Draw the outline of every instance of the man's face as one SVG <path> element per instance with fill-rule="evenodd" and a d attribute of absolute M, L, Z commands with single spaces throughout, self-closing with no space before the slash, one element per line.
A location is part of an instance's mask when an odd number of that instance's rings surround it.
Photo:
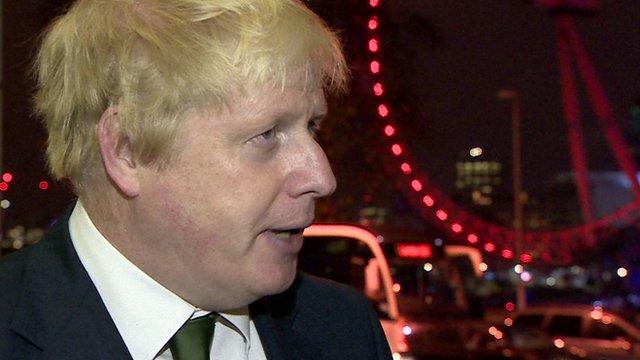
<path fill-rule="evenodd" d="M 205 308 L 240 307 L 262 296 L 281 292 L 291 284 L 295 275 L 297 254 L 302 244 L 302 229 L 313 221 L 315 200 L 334 191 L 336 183 L 324 152 L 314 139 L 314 131 L 327 110 L 322 90 L 303 91 L 297 87 L 287 87 L 283 90 L 264 87 L 235 98 L 226 109 L 215 112 L 194 112 L 188 115 L 180 142 L 183 148 L 177 161 L 166 169 L 159 171 L 145 167 L 141 174 L 141 193 L 134 202 L 140 228 L 152 249 L 161 256 L 151 273 L 161 272 L 159 281 L 193 304 Z"/>

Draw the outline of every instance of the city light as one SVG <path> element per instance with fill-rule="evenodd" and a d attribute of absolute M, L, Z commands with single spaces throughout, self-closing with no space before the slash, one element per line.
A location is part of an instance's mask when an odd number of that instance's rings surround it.
<path fill-rule="evenodd" d="M 554 346 L 556 346 L 558 348 L 564 348 L 565 344 L 565 343 L 562 339 L 558 338 L 555 338 L 553 342 Z"/>
<path fill-rule="evenodd" d="M 9 200 L 5 199 L 1 201 L 0 202 L 0 207 L 3 209 L 7 209 L 9 208 L 11 204 Z"/>
<path fill-rule="evenodd" d="M 516 308 L 515 303 L 514 303 L 510 301 L 505 304 L 505 309 L 509 312 L 513 312 L 515 309 Z"/>
<path fill-rule="evenodd" d="M 393 292 L 395 293 L 399 293 L 401 290 L 401 285 L 398 283 L 394 283 L 392 287 Z"/>
<path fill-rule="evenodd" d="M 433 265 L 430 263 L 425 263 L 423 266 L 424 271 L 429 272 L 433 270 Z"/>
<path fill-rule="evenodd" d="M 523 271 L 520 275 L 520 279 L 524 282 L 528 282 L 532 280 L 532 276 L 530 272 L 526 271 Z"/>
<path fill-rule="evenodd" d="M 408 336 L 412 334 L 412 328 L 410 326 L 406 325 L 402 327 L 402 333 L 406 336 Z"/>
<path fill-rule="evenodd" d="M 40 190 L 47 190 L 49 188 L 49 184 L 48 182 L 43 180 L 44 181 L 40 181 L 38 186 Z"/>
<path fill-rule="evenodd" d="M 483 262 L 479 264 L 478 267 L 481 272 L 486 272 L 488 269 L 488 265 L 485 263 Z"/>
<path fill-rule="evenodd" d="M 434 241 L 434 245 L 438 247 L 442 246 L 443 244 L 443 240 L 440 238 L 436 238 Z"/>
<path fill-rule="evenodd" d="M 627 268 L 621 267 L 617 269 L 617 275 L 621 278 L 623 278 L 627 276 L 628 274 Z"/>
<path fill-rule="evenodd" d="M 556 282 L 556 279 L 553 277 L 548 277 L 546 280 L 546 284 L 549 286 L 555 286 Z"/>
<path fill-rule="evenodd" d="M 513 319 L 509 317 L 506 317 L 503 322 L 505 326 L 509 327 L 513 325 Z"/>
<path fill-rule="evenodd" d="M 483 149 L 479 147 L 475 147 L 471 149 L 470 148 L 469 155 L 473 157 L 477 157 L 483 154 Z"/>
<path fill-rule="evenodd" d="M 519 264 L 518 264 L 514 266 L 514 272 L 517 274 L 521 274 L 524 270 L 524 269 L 523 265 Z"/>

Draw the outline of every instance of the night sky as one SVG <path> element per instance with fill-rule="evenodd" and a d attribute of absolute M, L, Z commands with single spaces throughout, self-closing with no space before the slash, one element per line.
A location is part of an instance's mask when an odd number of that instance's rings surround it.
<path fill-rule="evenodd" d="M 546 186 L 558 172 L 570 171 L 570 158 L 562 113 L 556 58 L 555 30 L 551 18 L 546 12 L 520 0 L 480 1 L 463 0 L 397 1 L 382 1 L 382 50 L 391 108 L 413 154 L 435 182 L 447 192 L 451 191 L 455 174 L 454 163 L 472 146 L 482 146 L 490 157 L 507 163 L 511 162 L 509 105 L 496 99 L 495 92 L 506 87 L 517 89 L 522 97 L 525 190 L 535 193 Z M 5 0 L 3 4 L 4 165 L 21 179 L 7 194 L 14 205 L 4 215 L 9 223 L 29 222 L 40 225 L 64 209 L 71 196 L 59 183 L 46 194 L 36 191 L 35 183 L 46 176 L 42 154 L 44 135 L 38 120 L 30 114 L 28 99 L 32 90 L 26 71 L 31 60 L 37 32 L 67 1 Z M 381 145 L 374 142 L 380 135 L 380 124 L 372 120 L 372 104 L 367 96 L 370 79 L 366 78 L 366 35 L 360 23 L 367 17 L 366 0 L 311 0 L 312 7 L 340 32 L 346 46 L 354 77 L 352 95 L 339 101 L 332 116 L 342 121 L 329 126 L 330 146 L 358 136 L 370 140 L 370 148 L 350 149 L 348 142 L 338 149 L 327 149 L 341 187 L 336 194 L 336 201 L 356 193 L 353 206 L 357 208 L 362 195 L 372 192 L 388 194 L 394 190 L 373 175 L 383 170 L 377 162 Z M 590 53 L 621 125 L 628 128 L 629 108 L 640 99 L 640 3 L 636 0 L 603 0 L 603 12 L 578 18 L 579 30 Z M 617 168 L 583 93 L 583 119 L 591 169 L 602 170 Z M 351 176 L 355 168 L 366 167 L 373 179 Z"/>

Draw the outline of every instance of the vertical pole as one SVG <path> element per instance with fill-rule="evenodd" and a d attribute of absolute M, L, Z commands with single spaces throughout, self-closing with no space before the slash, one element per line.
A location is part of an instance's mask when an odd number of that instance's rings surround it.
<path fill-rule="evenodd" d="M 3 75 L 4 71 L 3 62 L 3 52 L 4 42 L 2 41 L 3 37 L 3 32 L 2 25 L 4 21 L 3 14 L 3 10 L 4 4 L 2 0 L 0 0 L 0 173 L 4 173 L 3 152 L 3 132 L 4 128 L 3 115 L 4 111 L 3 98 L 4 90 Z M 0 208 L 0 257 L 2 254 L 2 247 L 1 245 L 4 239 L 4 228 L 3 226 L 4 210 Z M 3 198 L 2 192 L 0 192 L 0 202 Z"/>
<path fill-rule="evenodd" d="M 515 253 L 516 264 L 519 264 L 521 256 L 523 252 L 523 245 L 524 217 L 522 201 L 522 175 L 521 152 L 521 132 L 520 127 L 521 123 L 520 98 L 517 92 L 514 92 L 514 96 L 512 100 L 512 131 L 513 153 L 513 179 L 514 201 Z M 526 294 L 523 281 L 518 278 L 516 289 L 516 301 L 518 310 L 520 311 L 526 308 Z"/>
<path fill-rule="evenodd" d="M 521 152 L 521 122 L 520 97 L 517 91 L 504 89 L 496 93 L 499 100 L 509 100 L 511 104 L 512 136 L 513 182 L 513 189 L 514 197 L 513 201 L 514 213 L 514 228 L 515 232 L 514 245 L 515 264 L 518 265 L 523 251 L 524 229 L 524 215 L 522 203 L 522 175 Z M 519 311 L 525 309 L 527 305 L 526 300 L 526 293 L 523 281 L 518 277 L 516 284 L 516 304 Z"/>

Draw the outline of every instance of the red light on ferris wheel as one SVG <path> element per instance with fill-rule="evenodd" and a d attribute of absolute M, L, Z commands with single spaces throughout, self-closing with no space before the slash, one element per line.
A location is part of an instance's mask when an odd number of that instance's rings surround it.
<path fill-rule="evenodd" d="M 380 62 L 375 60 L 370 62 L 370 69 L 371 73 L 376 74 L 377 74 L 380 72 L 381 68 Z"/>
<path fill-rule="evenodd" d="M 506 259 L 512 259 L 514 256 L 514 252 L 512 250 L 508 249 L 503 249 L 501 253 L 502 257 Z"/>
<path fill-rule="evenodd" d="M 490 252 L 490 253 L 495 251 L 495 249 L 496 249 L 494 244 L 489 242 L 490 243 L 486 243 L 484 246 L 485 251 Z"/>
<path fill-rule="evenodd" d="M 424 204 L 428 207 L 432 207 L 435 203 L 434 199 L 430 196 L 429 195 L 425 195 L 422 200 Z"/>
<path fill-rule="evenodd" d="M 370 0 L 369 3 L 371 7 L 377 7 L 379 4 L 379 0 Z"/>
<path fill-rule="evenodd" d="M 396 130 L 395 129 L 392 125 L 387 125 L 386 127 L 385 125 L 384 131 L 385 135 L 390 137 L 394 135 Z"/>
<path fill-rule="evenodd" d="M 467 241 L 472 244 L 476 244 L 479 240 L 477 235 L 473 234 L 469 234 L 467 237 Z"/>
<path fill-rule="evenodd" d="M 524 253 L 520 255 L 520 261 L 523 263 L 528 264 L 532 262 L 533 261 L 533 257 L 531 254 L 527 253 Z"/>
<path fill-rule="evenodd" d="M 458 223 L 453 223 L 451 226 L 451 230 L 455 233 L 461 233 L 463 231 L 463 227 Z"/>
<path fill-rule="evenodd" d="M 11 173 L 7 172 L 2 175 L 2 181 L 9 183 L 10 182 L 13 180 L 13 175 Z"/>
<path fill-rule="evenodd" d="M 378 51 L 379 49 L 378 39 L 370 39 L 368 43 L 368 47 L 369 51 L 374 53 Z"/>
<path fill-rule="evenodd" d="M 383 118 L 388 116 L 389 115 L 389 111 L 388 107 L 384 104 L 382 104 L 378 106 L 378 112 L 379 116 L 383 117 Z"/>
<path fill-rule="evenodd" d="M 391 148 L 392 153 L 397 156 L 401 155 L 403 151 L 401 146 L 398 144 L 393 144 Z"/>
<path fill-rule="evenodd" d="M 384 91 L 383 85 L 380 83 L 376 83 L 375 85 L 374 83 L 373 89 L 374 95 L 379 96 L 383 95 Z"/>
<path fill-rule="evenodd" d="M 440 209 L 436 211 L 436 216 L 439 220 L 443 221 L 447 220 L 448 216 L 448 215 L 444 210 Z"/>
<path fill-rule="evenodd" d="M 412 173 L 412 169 L 410 165 L 406 162 L 401 164 L 401 171 L 406 175 L 408 175 Z"/>
<path fill-rule="evenodd" d="M 420 181 L 416 179 L 413 179 L 411 183 L 411 187 L 417 192 L 421 191 L 423 187 Z"/>
<path fill-rule="evenodd" d="M 370 18 L 368 22 L 368 27 L 370 30 L 374 30 L 378 27 L 379 23 L 377 17 L 374 16 Z"/>

